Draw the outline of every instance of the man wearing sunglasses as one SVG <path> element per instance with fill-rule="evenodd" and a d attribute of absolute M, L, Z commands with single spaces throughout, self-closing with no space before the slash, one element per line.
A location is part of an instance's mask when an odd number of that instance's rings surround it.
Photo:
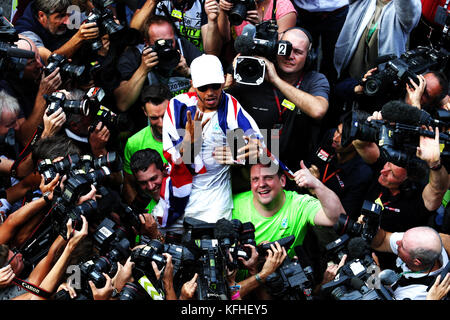
<path fill-rule="evenodd" d="M 193 60 L 191 67 L 192 86 L 194 91 L 179 95 L 171 99 L 163 120 L 163 143 L 164 155 L 172 168 L 170 174 L 174 188 L 172 197 L 162 196 L 167 203 L 167 213 L 163 220 L 168 225 L 185 216 L 213 223 L 222 218 L 231 219 L 233 205 L 231 188 L 230 165 L 215 160 L 214 153 L 216 149 L 227 146 L 227 134 L 230 130 L 241 129 L 250 142 L 240 151 L 244 153 L 250 153 L 250 146 L 256 146 L 255 142 L 262 137 L 255 122 L 246 112 L 235 98 L 223 91 L 224 81 L 224 74 L 220 60 L 216 56 L 205 54 Z"/>

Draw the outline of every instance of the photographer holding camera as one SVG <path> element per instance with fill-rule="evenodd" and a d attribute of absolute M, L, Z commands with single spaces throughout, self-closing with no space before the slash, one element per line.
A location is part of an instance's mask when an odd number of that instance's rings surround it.
<path fill-rule="evenodd" d="M 419 159 L 413 159 L 404 164 L 400 162 L 398 166 L 381 155 L 380 147 L 375 142 L 363 141 L 356 139 L 352 143 L 363 160 L 371 166 L 374 172 L 379 172 L 378 179 L 371 184 L 365 198 L 383 206 L 380 223 L 381 228 L 389 232 L 402 232 L 417 226 L 426 225 L 434 210 L 438 208 L 448 187 L 448 175 L 446 169 L 441 163 L 439 140 L 439 128 L 428 129 L 435 132 L 435 138 L 421 136 L 415 156 Z M 368 121 L 382 120 L 381 112 L 375 112 L 373 116 L 369 117 Z M 406 106 L 401 102 L 390 102 L 391 105 Z M 428 170 L 429 177 L 428 184 L 424 181 Z M 343 131 L 345 136 L 350 128 L 345 127 Z M 428 169 L 423 167 L 423 163 L 427 165 Z M 415 108 L 411 106 L 406 105 L 407 108 Z"/>
<path fill-rule="evenodd" d="M 284 40 L 292 43 L 292 50 L 290 55 L 283 56 L 277 55 L 274 63 L 263 57 L 257 57 L 263 60 L 266 66 L 265 80 L 261 85 L 253 86 L 238 83 L 231 86 L 227 91 L 237 98 L 255 120 L 260 128 L 280 131 L 279 138 L 275 132 L 271 134 L 274 139 L 279 139 L 280 151 L 279 158 L 290 168 L 298 167 L 299 159 L 307 159 L 312 151 L 312 147 L 318 143 L 318 128 L 317 121 L 323 118 L 328 109 L 329 84 L 324 75 L 308 69 L 311 59 L 312 39 L 307 31 L 301 28 L 296 27 L 287 30 L 283 33 L 280 40 Z"/>
<path fill-rule="evenodd" d="M 434 298 L 434 295 L 430 297 L 430 292 L 426 289 L 435 283 L 436 278 L 446 266 L 449 262 L 447 251 L 443 244 L 442 237 L 450 237 L 444 234 L 438 234 L 433 228 L 420 226 L 409 229 L 401 233 L 395 232 L 393 233 L 380 229 L 374 238 L 371 245 L 376 251 L 394 253 L 397 257 L 397 265 L 402 271 L 399 278 L 392 286 L 396 300 L 422 300 Z M 448 292 L 448 283 L 446 292 Z"/>
<path fill-rule="evenodd" d="M 342 145 L 343 116 L 338 122 L 337 128 L 329 130 L 324 136 L 316 151 L 311 156 L 310 162 L 311 164 L 310 171 L 339 197 L 348 216 L 354 219 L 358 218 L 365 194 L 372 180 L 373 173 L 369 165 L 363 161 L 352 144 L 344 147 Z"/>
<path fill-rule="evenodd" d="M 117 107 L 120 112 L 126 112 L 129 108 L 137 130 L 141 129 L 147 125 L 141 116 L 139 102 L 139 97 L 144 85 L 150 85 L 162 83 L 168 85 L 173 96 L 180 93 L 187 92 L 190 88 L 190 65 L 193 59 L 200 55 L 200 51 L 191 43 L 186 39 L 176 37 L 174 28 L 170 19 L 164 16 L 152 16 L 147 19 L 144 24 L 143 31 L 145 42 L 145 47 L 139 45 L 138 47 L 130 48 L 121 55 L 117 68 L 121 74 L 122 79 L 119 86 L 113 91 L 117 102 Z"/>
<path fill-rule="evenodd" d="M 219 55 L 221 49 L 222 41 L 221 37 L 216 36 L 219 32 L 218 26 L 219 6 L 218 2 L 214 0 L 208 0 L 204 1 L 196 0 L 168 0 L 164 1 L 154 0 L 147 0 L 140 9 L 135 12 L 130 22 L 132 28 L 140 30 L 146 18 L 155 15 L 160 15 L 168 17 L 172 20 L 178 35 L 187 39 L 197 47 L 202 52 L 209 54 Z"/>
<path fill-rule="evenodd" d="M 421 75 L 418 75 L 419 85 L 412 80 L 406 86 L 407 93 L 405 97 L 405 102 L 418 108 L 426 111 L 435 117 L 437 110 L 441 107 L 442 101 L 447 94 L 449 85 L 449 81 L 443 72 L 435 71 L 428 71 Z"/>
<path fill-rule="evenodd" d="M 219 27 L 220 33 L 225 40 L 225 42 L 232 40 L 231 37 L 234 32 L 237 37 L 241 35 L 245 26 L 250 23 L 254 25 L 271 19 L 275 20 L 279 28 L 279 32 L 281 33 L 296 25 L 297 13 L 293 5 L 290 1 L 282 0 L 249 0 L 241 1 L 231 0 L 233 1 L 220 0 Z"/>
<path fill-rule="evenodd" d="M 19 122 L 22 124 L 17 136 L 20 143 L 25 146 L 31 140 L 42 120 L 46 105 L 44 95 L 50 94 L 58 89 L 62 84 L 59 69 L 47 75 L 43 75 L 43 66 L 36 46 L 32 40 L 24 36 L 20 35 L 16 44 L 18 49 L 33 51 L 36 57 L 25 60 L 27 62 L 22 74 L 18 73 L 12 73 L 0 81 L 0 87 L 4 88 L 9 94 L 17 99 L 20 106 Z"/>
<path fill-rule="evenodd" d="M 16 22 L 15 27 L 19 33 L 31 39 L 37 45 L 42 60 L 46 63 L 51 54 L 55 53 L 71 58 L 80 47 L 88 40 L 95 39 L 99 36 L 99 30 L 96 23 L 82 23 L 78 30 L 74 30 L 68 29 L 67 25 L 69 16 L 67 10 L 71 3 L 69 0 L 55 0 L 51 1 L 41 0 L 35 0 L 28 5 L 23 14 Z"/>

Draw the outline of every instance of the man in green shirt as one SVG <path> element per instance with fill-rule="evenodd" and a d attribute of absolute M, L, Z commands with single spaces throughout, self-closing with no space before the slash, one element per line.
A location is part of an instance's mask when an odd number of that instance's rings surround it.
<path fill-rule="evenodd" d="M 163 117 L 169 101 L 171 97 L 170 91 L 168 87 L 164 85 L 152 85 L 143 88 L 141 95 L 142 107 L 144 114 L 148 119 L 149 125 L 144 128 L 129 138 L 124 149 L 124 179 L 123 196 L 125 201 L 129 204 L 133 202 L 137 194 L 136 179 L 130 167 L 130 160 L 132 156 L 136 151 L 148 148 L 156 150 L 160 155 L 164 163 L 168 163 L 163 155 L 162 136 L 162 129 Z"/>
<path fill-rule="evenodd" d="M 255 240 L 257 244 L 266 241 L 272 242 L 291 235 L 295 235 L 295 241 L 288 251 L 288 255 L 292 257 L 296 254 L 292 248 L 302 244 L 307 230 L 308 225 L 315 226 L 333 226 L 341 213 L 346 213 L 337 195 L 311 174 L 302 161 L 301 169 L 294 173 L 294 182 L 301 188 L 308 188 L 317 198 L 304 194 L 299 194 L 294 191 L 287 191 L 283 189 L 286 183 L 286 177 L 282 171 L 274 172 L 271 166 L 259 164 L 252 165 L 250 172 L 251 191 L 243 192 L 233 197 L 234 206 L 232 215 L 232 219 L 239 219 L 242 223 L 250 221 L 255 225 Z"/>

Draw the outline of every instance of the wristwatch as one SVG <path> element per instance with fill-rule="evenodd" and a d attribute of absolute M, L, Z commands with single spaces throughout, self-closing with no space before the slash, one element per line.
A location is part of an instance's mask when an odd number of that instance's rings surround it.
<path fill-rule="evenodd" d="M 52 193 L 49 191 L 48 191 L 44 193 L 43 196 L 44 199 L 47 204 L 51 204 L 52 202 L 53 201 L 49 199 L 49 195 Z"/>

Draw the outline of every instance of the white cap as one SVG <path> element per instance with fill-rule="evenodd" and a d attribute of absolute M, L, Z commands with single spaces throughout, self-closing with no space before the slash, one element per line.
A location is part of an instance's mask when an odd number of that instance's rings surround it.
<path fill-rule="evenodd" d="M 223 84 L 225 82 L 223 69 L 220 61 L 216 55 L 203 54 L 193 60 L 190 67 L 191 71 L 191 76 L 193 88 L 197 88 L 206 85 L 210 84 L 219 83 Z"/>

